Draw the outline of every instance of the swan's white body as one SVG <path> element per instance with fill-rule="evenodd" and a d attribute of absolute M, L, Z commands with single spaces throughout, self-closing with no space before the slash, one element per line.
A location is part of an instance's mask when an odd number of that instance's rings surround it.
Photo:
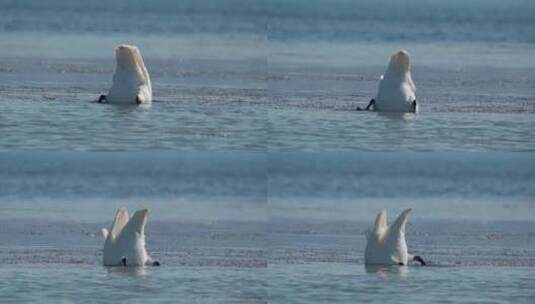
<path fill-rule="evenodd" d="M 120 45 L 115 49 L 116 61 L 116 67 L 112 86 L 106 98 L 107 102 L 111 103 L 126 104 L 146 104 L 152 102 L 152 89 L 150 77 L 146 68 L 140 52 L 137 47 L 129 45 Z"/>
<path fill-rule="evenodd" d="M 125 266 L 124 259 L 126 259 L 126 266 L 138 266 L 149 265 L 153 262 L 146 250 L 145 245 L 145 235 L 144 231 L 148 216 L 148 210 L 146 209 L 136 211 L 130 219 L 126 208 L 123 207 L 118 209 L 113 223 L 109 231 L 103 227 L 102 232 L 105 239 L 103 255 L 103 264 L 106 266 Z"/>
<path fill-rule="evenodd" d="M 384 75 L 382 75 L 379 83 L 378 92 L 375 98 L 374 110 L 378 111 L 395 112 L 417 112 L 417 104 L 413 102 L 416 100 L 415 92 L 416 88 L 412 79 L 410 69 L 410 58 L 408 53 L 404 50 L 400 50 L 391 55 L 388 67 Z"/>
<path fill-rule="evenodd" d="M 365 264 L 370 265 L 407 265 L 409 261 L 413 261 L 413 256 L 408 253 L 405 237 L 405 228 L 411 209 L 405 209 L 398 217 L 394 223 L 390 226 L 387 225 L 387 217 L 386 210 L 382 210 L 378 213 L 373 230 L 368 232 L 367 239 L 367 243 L 365 251 Z"/>

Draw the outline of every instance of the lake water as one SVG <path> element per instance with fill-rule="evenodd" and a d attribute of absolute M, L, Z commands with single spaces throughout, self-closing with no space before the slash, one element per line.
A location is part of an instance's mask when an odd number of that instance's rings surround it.
<path fill-rule="evenodd" d="M 240 303 L 410 302 L 415 303 L 532 303 L 534 295 L 535 239 L 535 156 L 535 137 L 535 2 L 529 0 L 377 1 L 322 0 L 216 1 L 173 0 L 49 1 L 0 1 L 0 302 L 17 303 L 127 302 Z M 100 228 L 109 226 L 117 207 L 151 209 L 147 230 L 147 249 L 163 266 L 128 270 L 103 267 Z M 364 234 L 381 208 L 387 208 L 390 220 L 407 207 L 414 208 L 406 231 L 410 251 L 424 257 L 430 267 L 371 268 L 363 266 Z M 420 110 L 417 115 L 388 115 L 354 111 L 375 96 L 378 78 L 384 71 L 389 54 L 401 47 L 410 51 Z M 124 42 L 140 47 L 153 81 L 154 103 L 149 107 L 104 105 L 93 102 L 109 89 L 114 69 L 113 47 Z"/>

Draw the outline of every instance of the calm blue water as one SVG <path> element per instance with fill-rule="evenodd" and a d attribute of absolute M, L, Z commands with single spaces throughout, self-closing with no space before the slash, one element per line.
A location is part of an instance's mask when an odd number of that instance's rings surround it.
<path fill-rule="evenodd" d="M 518 153 L 209 153 L 140 152 L 136 153 L 28 152 L 0 154 L 0 258 L 2 262 L 0 297 L 1 301 L 32 302 L 103 302 L 115 299 L 150 302 L 180 300 L 184 302 L 304 303 L 329 301 L 350 302 L 356 299 L 394 302 L 396 293 L 420 304 L 442 294 L 455 302 L 487 301 L 528 303 L 533 292 L 530 274 L 535 266 L 535 227 L 533 154 Z M 109 225 L 118 206 L 126 206 L 131 210 L 148 206 L 151 212 L 147 228 L 147 246 L 150 253 L 162 262 L 163 267 L 125 271 L 103 268 L 101 262 L 103 241 L 98 230 Z M 407 206 L 414 209 L 406 232 L 410 250 L 423 256 L 432 267 L 413 266 L 407 269 L 366 269 L 363 264 L 364 235 L 379 209 L 387 207 L 390 219 Z"/>
<path fill-rule="evenodd" d="M 267 151 L 533 151 L 535 147 L 535 85 L 535 31 L 532 1 L 413 1 L 202 1 L 150 1 L 75 2 L 58 0 L 44 3 L 37 1 L 1 1 L 0 6 L 0 38 L 4 42 L 0 54 L 0 127 L 2 131 L 0 150 L 32 150 L 131 151 L 148 150 Z M 422 111 L 415 117 L 393 117 L 352 111 L 357 107 L 365 105 L 374 94 L 390 53 L 400 47 L 408 49 L 413 58 L 413 72 Z M 153 79 L 155 103 L 149 108 L 104 106 L 91 103 L 109 88 L 114 66 L 112 47 L 120 43 L 133 43 L 141 48 Z"/>
<path fill-rule="evenodd" d="M 468 272 L 458 268 L 436 268 L 432 273 L 427 269 L 416 268 L 403 271 L 386 269 L 365 271 L 364 267 L 353 265 L 316 263 L 309 265 L 294 265 L 270 268 L 269 273 L 250 271 L 236 271 L 230 273 L 208 268 L 171 267 L 166 270 L 149 269 L 142 273 L 116 271 L 84 266 L 43 267 L 7 266 L 0 275 L 3 280 L 11 280 L 12 286 L 6 290 L 11 295 L 3 298 L 9 302 L 55 302 L 60 297 L 66 302 L 82 302 L 87 298 L 92 303 L 107 303 L 111 300 L 119 302 L 144 303 L 153 301 L 175 303 L 190 303 L 194 302 L 211 303 L 307 303 L 373 301 L 384 303 L 397 303 L 401 300 L 417 303 L 436 302 L 439 297 L 446 303 L 471 303 L 475 301 L 498 303 L 531 303 L 533 281 L 531 268 L 518 267 L 493 269 L 473 266 Z M 277 283 L 283 280 L 287 283 L 277 287 L 258 280 L 259 276 Z M 27 290 L 39 290 L 39 294 L 28 293 Z M 477 297 L 472 296 L 475 290 L 481 291 Z"/>

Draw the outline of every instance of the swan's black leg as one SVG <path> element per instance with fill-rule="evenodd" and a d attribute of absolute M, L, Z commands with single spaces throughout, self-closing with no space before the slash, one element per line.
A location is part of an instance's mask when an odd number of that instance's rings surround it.
<path fill-rule="evenodd" d="M 412 112 L 416 112 L 417 107 L 417 103 L 416 98 L 412 103 Z"/>
<path fill-rule="evenodd" d="M 419 256 L 414 256 L 413 260 L 418 262 L 423 266 L 427 265 L 426 264 L 424 260 Z"/>
<path fill-rule="evenodd" d="M 100 95 L 99 99 L 98 100 L 99 103 L 103 103 L 108 101 L 107 100 L 106 95 Z"/>
<path fill-rule="evenodd" d="M 121 261 L 122 264 L 125 268 L 127 266 L 126 261 L 127 260 L 126 257 L 123 257 Z"/>
<path fill-rule="evenodd" d="M 404 264 L 400 262 L 397 264 L 400 266 L 404 266 Z"/>
<path fill-rule="evenodd" d="M 374 108 L 375 103 L 375 99 L 371 99 L 369 103 L 365 109 L 366 110 L 370 110 L 373 106 Z"/>
<path fill-rule="evenodd" d="M 152 266 L 160 266 L 161 265 L 159 261 L 153 261 Z"/>
<path fill-rule="evenodd" d="M 136 96 L 136 102 L 138 105 L 142 103 L 139 97 L 140 96 Z"/>
<path fill-rule="evenodd" d="M 366 111 L 370 110 L 371 107 L 375 104 L 375 100 L 373 99 L 372 99 L 364 110 L 368 110 Z M 363 109 L 359 107 L 358 106 L 356 110 L 358 111 L 362 111 Z"/>

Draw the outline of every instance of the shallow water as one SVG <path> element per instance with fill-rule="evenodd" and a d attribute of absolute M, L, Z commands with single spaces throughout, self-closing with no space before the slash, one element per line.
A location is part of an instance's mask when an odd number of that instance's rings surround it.
<path fill-rule="evenodd" d="M 444 268 L 432 267 L 393 268 L 366 269 L 361 265 L 353 265 L 334 263 L 314 263 L 305 265 L 291 265 L 275 266 L 269 269 L 273 284 L 272 285 L 271 301 L 275 303 L 299 303 L 322 302 L 352 303 L 357 302 L 396 303 L 403 301 L 414 303 L 472 303 L 476 302 L 495 303 L 530 303 L 533 296 L 532 284 L 534 283 L 530 276 L 531 268 L 511 267 L 490 268 L 486 267 L 448 267 Z"/>
<path fill-rule="evenodd" d="M 523 267 L 502 267 L 496 268 L 480 267 L 422 268 L 418 267 L 403 269 L 382 269 L 367 272 L 362 265 L 330 263 L 313 263 L 315 264 L 274 266 L 266 270 L 257 271 L 213 268 L 168 267 L 164 269 L 148 269 L 140 273 L 105 269 L 101 267 L 52 265 L 40 266 L 4 266 L 0 278 L 12 281 L 9 287 L 3 287 L 1 299 L 10 302 L 31 302 L 38 301 L 43 303 L 78 302 L 107 303 L 111 301 L 126 301 L 134 303 L 150 302 L 157 298 L 158 302 L 181 303 L 201 302 L 206 303 L 299 303 L 322 302 L 353 303 L 357 301 L 372 301 L 384 303 L 399 303 L 400 299 L 413 302 L 466 303 L 481 302 L 504 303 L 531 303 L 533 289 L 532 269 Z"/>
<path fill-rule="evenodd" d="M 168 61 L 158 60 L 152 65 L 155 101 L 151 107 L 103 105 L 94 102 L 108 85 L 110 74 L 99 71 L 108 69 L 102 61 L 85 60 L 71 64 L 60 61 L 47 61 L 46 72 L 35 71 L 37 78 L 57 80 L 48 84 L 35 80 L 28 84 L 28 72 L 3 72 L 0 76 L 7 78 L 0 90 L 0 101 L 3 105 L 0 127 L 5 131 L 0 141 L 0 150 L 32 150 L 127 151 L 153 150 L 258 151 L 532 151 L 535 147 L 535 101 L 532 88 L 533 70 L 506 68 L 469 68 L 463 71 L 440 68 L 425 68 L 415 73 L 415 81 L 421 79 L 420 114 L 390 115 L 354 111 L 358 106 L 364 107 L 376 90 L 376 76 L 382 72 L 380 68 L 355 68 L 355 73 L 345 68 L 309 70 L 272 69 L 268 77 L 262 60 L 251 60 L 247 66 L 236 69 L 243 62 L 221 61 L 193 61 L 176 65 L 168 65 Z M 176 73 L 185 73 L 176 85 L 173 78 Z M 14 63 L 32 66 L 27 61 Z M 98 66 L 89 69 L 92 62 Z M 506 77 L 495 77 L 499 73 Z"/>
<path fill-rule="evenodd" d="M 64 265 L 42 265 L 22 266 L 18 265 L 5 267 L 0 275 L 3 281 L 10 281 L 10 285 L 0 287 L 2 291 L 1 300 L 8 302 L 70 303 L 75 302 L 108 303 L 112 302 L 145 303 L 157 300 L 158 303 L 194 303 L 198 302 L 207 303 L 265 303 L 266 298 L 265 283 L 258 278 L 257 271 L 210 267 L 201 268 L 181 267 L 170 267 L 158 269 L 149 269 L 127 270 L 82 265 L 78 266 Z"/>

